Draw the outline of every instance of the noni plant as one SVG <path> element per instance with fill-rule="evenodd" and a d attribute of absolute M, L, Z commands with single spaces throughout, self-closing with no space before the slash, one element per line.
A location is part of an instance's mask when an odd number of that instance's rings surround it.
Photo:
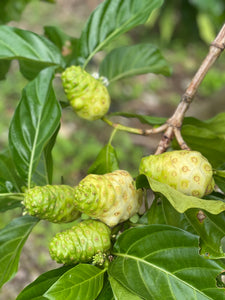
<path fill-rule="evenodd" d="M 37 186 L 26 191 L 24 195 L 24 199 L 21 203 L 25 206 L 24 213 L 27 214 L 56 223 L 64 223 L 71 222 L 75 220 L 80 216 L 80 212 L 76 209 L 75 204 L 75 192 L 73 188 L 69 186 L 63 185 L 47 185 L 45 186 Z"/>
<path fill-rule="evenodd" d="M 70 103 L 73 108 L 77 114 L 81 117 L 91 121 L 96 120 L 104 116 L 108 112 L 110 104 L 110 97 L 107 89 L 100 80 L 96 79 L 85 71 L 79 66 L 71 66 L 65 70 L 62 74 L 62 81 L 65 92 Z"/>
<path fill-rule="evenodd" d="M 225 122 L 223 81 L 224 65 L 222 53 L 225 47 L 224 0 L 191 1 L 134 0 L 70 1 L 42 1 L 0 0 L 0 56 L 1 134 L 0 143 L 3 149 L 0 154 L 0 298 L 10 300 L 46 299 L 51 300 L 106 300 L 145 299 L 149 300 L 178 299 L 225 300 Z M 92 6 L 97 6 L 84 21 L 78 17 L 76 4 L 85 8 L 86 15 Z M 48 26 L 44 21 L 45 8 L 38 23 L 36 10 L 40 5 L 47 6 Z M 198 92 L 198 109 L 193 108 L 186 117 L 186 112 L 192 104 Z M 59 7 L 60 17 L 53 17 L 51 9 L 54 5 Z M 213 101 L 210 112 L 206 113 L 205 104 Z M 24 20 L 22 12 L 26 5 L 30 8 Z M 201 91 L 200 85 L 208 90 L 207 100 Z M 174 112 L 170 117 L 166 107 L 174 108 Z M 26 274 L 26 282 L 22 282 L 21 274 Z M 62 13 L 69 7 L 66 19 Z M 185 83 L 186 89 L 178 96 Z M 208 78 L 211 69 L 216 70 Z M 21 15 L 22 23 L 16 22 Z M 61 19 L 66 20 L 66 24 L 61 24 Z M 27 18 L 31 20 L 30 24 L 26 23 Z M 176 102 L 177 96 L 182 98 Z M 8 282 L 14 278 L 13 284 Z"/>
<path fill-rule="evenodd" d="M 110 226 L 114 226 L 121 222 L 125 221 L 138 212 L 143 201 L 142 190 L 135 187 L 135 183 L 131 175 L 126 170 L 116 170 L 116 171 L 102 175 L 91 174 L 84 178 L 75 189 L 75 201 L 77 209 L 90 216 L 98 219 Z"/>
<path fill-rule="evenodd" d="M 139 169 L 140 173 L 153 178 L 161 182 L 169 185 L 175 189 L 187 195 L 198 197 L 200 198 L 211 193 L 213 191 L 215 183 L 214 183 L 212 167 L 206 158 L 200 153 L 196 151 L 180 150 L 163 153 L 156 155 L 151 155 L 147 157 L 142 158 Z"/>
<path fill-rule="evenodd" d="M 92 260 L 94 256 L 98 253 L 105 253 L 110 249 L 111 245 L 111 232 L 108 226 L 101 222 L 93 220 L 86 220 L 81 222 L 69 229 L 65 231 L 56 234 L 51 241 L 49 247 L 50 254 L 53 260 L 55 260 L 59 263 L 68 264 L 73 264 L 81 262 L 88 262 Z"/>

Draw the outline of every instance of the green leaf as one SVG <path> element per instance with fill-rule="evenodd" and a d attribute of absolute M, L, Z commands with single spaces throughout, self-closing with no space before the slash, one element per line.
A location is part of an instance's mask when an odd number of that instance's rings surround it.
<path fill-rule="evenodd" d="M 218 137 L 216 134 L 211 131 L 207 129 L 194 126 L 190 125 L 187 125 L 182 128 L 181 132 L 184 139 L 188 146 L 197 151 L 201 152 L 203 156 L 205 156 L 210 162 L 214 168 L 215 168 L 222 164 L 225 160 L 225 151 L 224 153 L 225 145 L 225 139 L 223 138 Z"/>
<path fill-rule="evenodd" d="M 21 251 L 23 246 L 31 231 L 38 221 L 38 219 L 30 216 L 23 216 L 25 217 L 20 217 L 12 221 L 4 228 L 0 232 L 0 266 L 1 264 L 0 273 L 0 287 L 14 276 L 18 269 L 18 265 Z"/>
<path fill-rule="evenodd" d="M 30 0 L 1 0 L 0 5 L 0 24 L 5 23 L 6 23 L 13 20 L 15 21 L 19 21 L 22 13 L 28 3 L 32 1 Z"/>
<path fill-rule="evenodd" d="M 21 191 L 21 186 L 23 186 L 25 184 L 23 179 L 18 176 L 14 162 L 9 151 L 7 150 L 3 151 L 5 152 L 0 153 L 0 178 L 6 182 L 10 182 L 12 185 L 13 186 L 12 191 L 19 192 Z"/>
<path fill-rule="evenodd" d="M 112 289 L 116 300 L 122 300 L 126 299 L 133 300 L 141 300 L 141 298 L 133 293 L 131 292 L 116 280 L 112 277 L 110 276 L 109 278 Z"/>
<path fill-rule="evenodd" d="M 6 195 L 8 194 L 12 195 L 13 193 L 13 186 L 11 182 L 9 181 L 5 181 L 4 179 L 0 178 L 0 212 L 4 212 L 8 210 L 16 208 L 21 206 L 21 201 L 16 197 L 14 198 Z"/>
<path fill-rule="evenodd" d="M 216 168 L 225 162 L 225 151 L 224 153 L 225 145 L 225 113 L 221 113 L 211 119 L 205 121 L 201 121 L 197 119 L 189 117 L 184 119 L 184 121 L 181 132 L 184 139 L 187 144 L 194 150 L 201 152 L 210 162 L 214 168 Z M 179 148 L 175 140 L 173 145 L 175 148 Z M 207 145 L 207 147 L 204 146 Z"/>
<path fill-rule="evenodd" d="M 100 293 L 96 299 L 97 300 L 115 300 L 115 298 L 114 298 L 110 283 L 108 279 L 109 278 L 105 276 L 105 279 L 103 287 Z"/>
<path fill-rule="evenodd" d="M 0 80 L 6 79 L 6 74 L 8 73 L 11 63 L 10 61 L 2 60 L 0 60 Z"/>
<path fill-rule="evenodd" d="M 167 120 L 167 118 L 157 117 L 153 116 L 141 115 L 132 113 L 120 112 L 117 112 L 109 114 L 109 116 L 120 116 L 128 118 L 137 118 L 141 123 L 151 125 L 160 125 L 164 124 Z"/>
<path fill-rule="evenodd" d="M 51 66 L 64 67 L 64 62 L 60 52 L 58 48 L 46 38 L 42 36 L 36 34 L 32 32 L 4 25 L 0 26 L 0 59 L 8 60 L 17 59 L 20 61 L 21 73 L 22 71 L 23 75 L 29 79 L 34 78 L 39 71 L 44 68 Z"/>
<path fill-rule="evenodd" d="M 188 117 L 184 118 L 184 125 L 193 125 L 197 127 L 204 128 L 205 128 L 215 133 L 218 137 L 222 137 L 225 138 L 225 114 L 223 111 L 212 118 L 204 121 L 202 121 L 192 117 Z"/>
<path fill-rule="evenodd" d="M 103 49 L 107 44 L 120 35 L 126 32 L 132 28 L 138 25 L 143 24 L 148 20 L 149 16 L 153 10 L 161 6 L 164 0 L 141 0 L 143 1 L 135 0 L 116 0 L 112 1 L 110 0 L 106 0 L 98 6 L 90 16 L 82 32 L 80 40 L 80 54 L 85 60 L 84 66 L 88 65 L 87 64 L 94 55 L 96 53 Z"/>
<path fill-rule="evenodd" d="M 215 174 L 220 177 L 225 178 L 225 170 L 215 170 Z"/>
<path fill-rule="evenodd" d="M 48 184 L 52 184 L 53 168 L 52 150 L 55 144 L 56 140 L 60 127 L 59 125 L 58 127 L 49 141 L 45 147 L 43 152 L 42 153 L 38 164 L 36 169 L 32 176 L 32 180 L 38 185 L 40 186 Z"/>
<path fill-rule="evenodd" d="M 93 300 L 97 297 L 101 290 L 103 286 L 104 274 L 106 270 L 102 270 L 92 265 L 84 264 L 79 264 L 62 275 L 43 296 L 50 300 L 62 299 L 71 300 Z"/>
<path fill-rule="evenodd" d="M 150 187 L 147 177 L 143 174 L 141 174 L 137 176 L 136 179 L 136 187 L 137 189 L 142 188 L 149 189 Z"/>
<path fill-rule="evenodd" d="M 151 44 L 137 44 L 137 45 L 121 47 L 113 50 L 106 56 L 100 65 L 99 72 L 101 76 L 105 76 L 111 82 L 124 78 L 131 76 L 143 74 L 147 73 L 151 73 L 162 74 L 168 76 L 171 74 L 171 69 L 158 48 Z"/>
<path fill-rule="evenodd" d="M 165 294 L 167 299 L 225 299 L 224 289 L 219 289 L 216 285 L 216 277 L 225 270 L 222 263 L 211 260 L 207 260 L 199 255 L 198 238 L 197 236 L 177 228 L 165 225 L 150 225 L 130 229 L 120 235 L 114 247 L 113 253 L 118 257 L 109 265 L 109 274 L 127 288 L 145 299 L 151 300 L 156 300 L 165 299 Z"/>
<path fill-rule="evenodd" d="M 78 63 L 77 58 L 78 60 L 78 49 L 79 39 L 72 37 L 68 35 L 60 28 L 56 26 L 45 26 L 44 29 L 45 34 L 50 41 L 56 45 L 59 49 L 63 56 L 67 66 L 72 65 L 77 65 Z"/>
<path fill-rule="evenodd" d="M 165 224 L 177 227 L 198 235 L 200 236 L 200 253 L 206 257 L 204 258 L 216 259 L 225 257 L 225 255 L 222 249 L 221 241 L 225 234 L 225 217 L 224 212 L 217 215 L 213 215 L 206 212 L 198 209 L 190 209 L 182 214 L 177 212 L 171 205 L 165 197 L 161 197 L 161 199 L 156 198 L 150 208 L 146 213 L 139 221 L 143 224 Z"/>
<path fill-rule="evenodd" d="M 159 192 L 167 198 L 171 204 L 178 212 L 182 213 L 191 208 L 197 208 L 205 210 L 213 214 L 218 214 L 225 210 L 225 202 L 218 200 L 206 200 L 191 196 L 188 196 L 178 191 L 166 184 L 160 182 L 149 177 L 148 176 L 148 180 L 152 190 L 155 192 Z"/>
<path fill-rule="evenodd" d="M 61 276 L 71 268 L 71 266 L 64 266 L 57 269 L 51 270 L 41 275 L 33 282 L 23 289 L 21 293 L 17 296 L 16 300 L 27 300 L 46 299 L 46 298 L 42 296 Z"/>
<path fill-rule="evenodd" d="M 224 213 L 217 215 L 213 215 L 209 213 L 205 212 L 201 221 L 198 219 L 199 209 L 191 209 L 184 213 L 186 218 L 194 229 L 196 233 L 201 237 L 200 241 L 200 245 L 201 249 L 200 253 L 207 258 L 214 259 L 225 258 L 225 254 L 222 249 L 221 241 L 225 234 L 225 217 Z"/>
<path fill-rule="evenodd" d="M 215 174 L 214 179 L 216 183 L 222 191 L 224 194 L 225 192 L 225 179 L 222 177 L 216 176 Z"/>
<path fill-rule="evenodd" d="M 17 169 L 21 176 L 25 178 L 30 188 L 32 176 L 39 161 L 42 153 L 45 147 L 58 127 L 59 125 L 61 113 L 60 106 L 56 99 L 52 85 L 52 81 L 54 73 L 54 68 L 47 68 L 40 72 L 39 75 L 24 88 L 20 102 L 15 111 L 9 130 L 9 146 Z"/>
<path fill-rule="evenodd" d="M 117 156 L 116 152 L 114 148 L 111 144 L 106 144 L 101 150 L 98 155 L 96 159 L 89 169 L 88 170 L 88 174 L 103 174 L 107 173 L 112 172 L 119 169 L 118 159 Z"/>

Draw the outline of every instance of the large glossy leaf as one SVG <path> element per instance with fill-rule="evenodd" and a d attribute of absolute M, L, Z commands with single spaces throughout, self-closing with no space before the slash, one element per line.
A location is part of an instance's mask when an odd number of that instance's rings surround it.
<path fill-rule="evenodd" d="M 191 208 L 197 208 L 205 210 L 213 214 L 218 214 L 224 211 L 225 211 L 225 202 L 218 200 L 206 200 L 191 196 L 188 196 L 178 191 L 166 184 L 160 182 L 149 177 L 148 176 L 148 180 L 152 190 L 155 192 L 161 193 L 163 195 L 168 199 L 171 204 L 178 212 L 182 213 L 186 211 Z"/>
<path fill-rule="evenodd" d="M 39 161 L 44 148 L 59 125 L 61 113 L 60 107 L 58 102 L 56 99 L 52 85 L 52 80 L 54 72 L 54 68 L 47 68 L 40 72 L 38 76 L 26 86 L 22 93 L 22 97 L 12 119 L 9 131 L 9 146 L 17 169 L 21 176 L 25 178 L 29 187 L 31 183 L 32 176 Z"/>
<path fill-rule="evenodd" d="M 174 226 L 185 230 L 200 236 L 200 253 L 207 258 L 213 259 L 224 258 L 225 254 L 222 249 L 221 241 L 225 234 L 225 216 L 224 212 L 217 215 L 210 214 L 205 211 L 201 211 L 198 209 L 190 209 L 182 214 L 177 212 L 171 205 L 165 197 L 161 197 L 161 199 L 156 198 L 150 208 L 146 213 L 139 221 L 143 224 L 165 224 Z"/>
<path fill-rule="evenodd" d="M 42 69 L 53 65 L 58 66 L 64 66 L 64 62 L 61 54 L 58 48 L 46 38 L 42 36 L 36 34 L 30 31 L 23 30 L 18 28 L 10 27 L 3 24 L 0 28 L 0 59 L 9 60 L 16 59 L 20 60 L 21 64 L 22 72 L 28 79 L 32 78 Z"/>
<path fill-rule="evenodd" d="M 80 54 L 85 60 L 85 66 L 93 56 L 93 55 L 99 51 L 115 38 L 129 30 L 137 25 L 144 24 L 153 10 L 161 6 L 163 2 L 162 0 L 125 0 L 127 1 L 119 0 L 106 0 L 97 7 L 91 15 L 88 20 L 82 32 L 80 40 Z"/>
<path fill-rule="evenodd" d="M 117 156 L 116 152 L 114 148 L 111 144 L 106 144 L 101 150 L 98 155 L 96 159 L 89 169 L 88 171 L 89 175 L 90 173 L 97 174 L 103 174 L 107 173 L 112 172 L 119 169 L 118 159 Z"/>
<path fill-rule="evenodd" d="M 199 242 L 197 236 L 177 228 L 165 225 L 150 225 L 131 229 L 126 231 L 118 238 L 113 251 L 117 258 L 110 264 L 108 272 L 114 278 L 127 288 L 136 293 L 141 297 L 148 300 L 156 300 L 165 299 L 165 295 L 169 299 L 202 299 L 225 299 L 225 290 L 221 289 L 216 286 L 216 277 L 223 272 L 224 267 L 221 263 L 206 259 L 199 255 Z"/>
<path fill-rule="evenodd" d="M 16 299 L 17 300 L 32 300 L 46 299 L 48 298 L 43 297 L 43 295 L 60 277 L 72 267 L 70 266 L 64 266 L 57 269 L 51 270 L 39 276 L 35 281 L 30 284 L 20 293 Z"/>
<path fill-rule="evenodd" d="M 116 300 L 122 300 L 126 299 L 133 300 L 139 300 L 143 299 L 141 298 L 130 291 L 121 284 L 116 280 L 112 277 L 110 276 L 109 278 L 110 282 L 113 292 L 114 296 Z"/>
<path fill-rule="evenodd" d="M 171 69 L 158 48 L 151 44 L 139 44 L 132 46 L 128 46 L 117 48 L 111 51 L 104 59 L 100 65 L 100 70 L 99 68 L 100 75 L 105 76 L 110 82 L 118 80 L 126 77 L 148 73 L 162 74 L 167 76 L 171 74 Z"/>
<path fill-rule="evenodd" d="M 0 232 L 0 267 L 1 265 L 0 272 L 0 287 L 14 276 L 18 269 L 18 266 L 21 250 L 31 231 L 38 221 L 38 219 L 30 216 L 18 217 L 20 218 L 15 219 L 4 228 Z"/>
<path fill-rule="evenodd" d="M 72 300 L 76 299 L 77 300 L 93 300 L 97 297 L 101 290 L 103 286 L 104 274 L 106 270 L 100 269 L 92 265 L 84 264 L 79 264 L 73 268 L 62 275 L 43 296 L 51 300 L 59 300 L 63 299 Z"/>

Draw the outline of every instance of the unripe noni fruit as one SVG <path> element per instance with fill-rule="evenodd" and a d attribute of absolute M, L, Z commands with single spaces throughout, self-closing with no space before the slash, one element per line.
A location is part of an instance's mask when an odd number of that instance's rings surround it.
<path fill-rule="evenodd" d="M 87 176 L 75 187 L 76 205 L 77 209 L 90 216 L 100 220 L 111 227 L 128 219 L 138 212 L 142 202 L 142 190 L 140 189 L 136 190 L 132 176 L 126 171 L 122 170 L 118 170 L 111 173 L 100 175 L 91 174 Z"/>
<path fill-rule="evenodd" d="M 72 228 L 60 233 L 57 233 L 50 243 L 49 247 L 49 251 L 52 259 L 59 263 L 68 264 L 73 264 L 83 262 L 87 262 L 91 261 L 93 257 L 98 253 L 104 253 L 110 249 L 111 245 L 111 231 L 108 226 L 103 223 L 99 221 L 93 220 L 86 220 L 79 223 L 72 227 Z"/>
<path fill-rule="evenodd" d="M 151 155 L 142 159 L 140 165 L 140 173 L 166 184 L 183 193 L 190 196 L 194 196 L 200 198 L 212 192 L 214 188 L 215 183 L 214 183 L 212 167 L 206 158 L 200 153 L 196 151 L 179 150 L 164 153 L 157 155 Z"/>
<path fill-rule="evenodd" d="M 102 118 L 108 111 L 110 104 L 110 97 L 107 89 L 100 80 L 96 79 L 84 70 L 79 66 L 71 66 L 63 72 L 61 77 L 64 90 L 71 105 L 79 117 L 89 120 L 94 120 Z"/>
<path fill-rule="evenodd" d="M 36 186 L 33 188 L 29 189 L 25 192 L 24 197 L 23 203 L 25 207 L 24 214 L 28 213 L 30 215 L 35 216 L 41 219 L 45 219 L 51 222 L 58 223 L 64 223 L 71 222 L 77 219 L 80 215 L 80 213 L 77 209 L 74 204 L 74 190 L 72 187 L 65 185 L 48 185 L 44 186 Z"/>

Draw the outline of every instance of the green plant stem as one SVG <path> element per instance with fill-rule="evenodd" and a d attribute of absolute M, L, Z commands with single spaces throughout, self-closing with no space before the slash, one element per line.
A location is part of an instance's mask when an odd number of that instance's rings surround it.
<path fill-rule="evenodd" d="M 110 136 L 109 142 L 107 142 L 111 145 L 113 139 L 118 129 L 116 127 L 112 132 Z"/>
<path fill-rule="evenodd" d="M 156 128 L 148 129 L 143 129 L 135 128 L 127 126 L 117 123 L 115 123 L 111 121 L 105 117 L 102 118 L 103 121 L 117 130 L 125 131 L 130 133 L 142 135 L 146 136 L 147 135 L 159 133 L 161 132 L 168 127 L 167 124 L 163 124 L 162 126 Z"/>
<path fill-rule="evenodd" d="M 24 193 L 0 193 L 0 197 L 12 197 L 14 199 L 19 201 L 23 200 L 24 196 Z"/>

